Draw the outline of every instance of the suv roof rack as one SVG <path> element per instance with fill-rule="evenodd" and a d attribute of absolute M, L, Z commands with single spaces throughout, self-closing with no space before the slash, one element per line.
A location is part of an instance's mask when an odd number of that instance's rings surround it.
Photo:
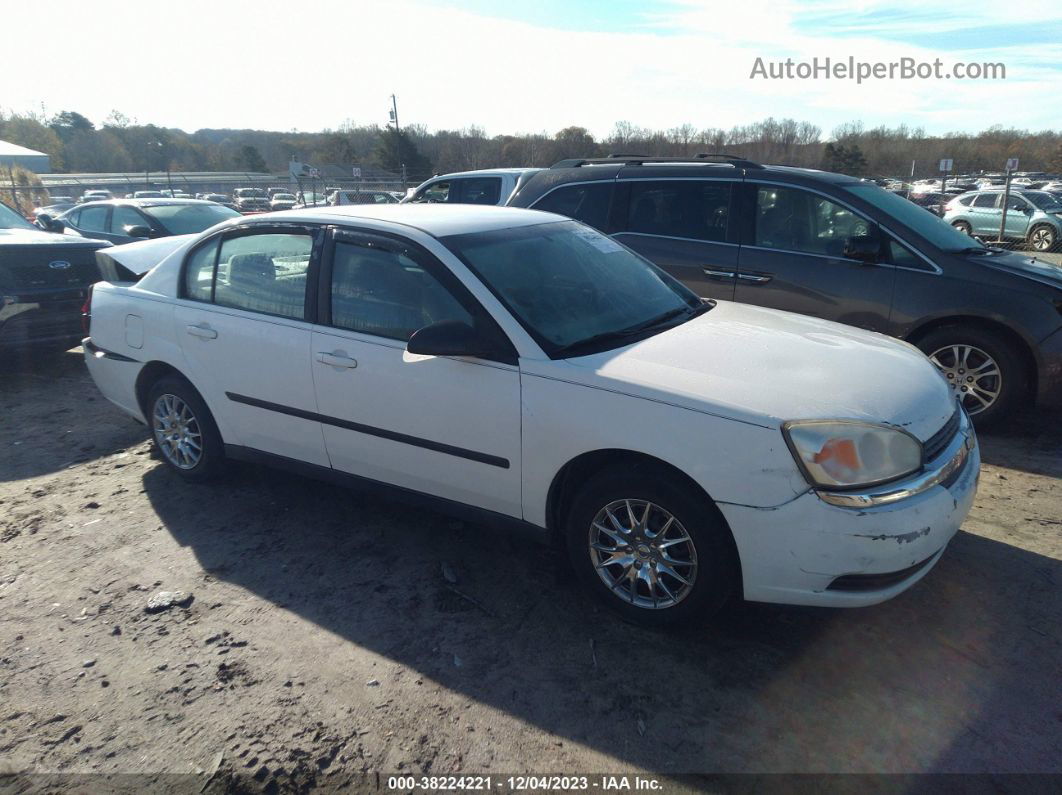
<path fill-rule="evenodd" d="M 552 169 L 569 168 L 575 168 L 587 165 L 595 165 L 620 163 L 624 165 L 638 165 L 662 163 L 689 163 L 698 164 L 713 160 L 720 161 L 724 164 L 732 165 L 736 168 L 760 169 L 765 168 L 760 164 L 742 157 L 728 154 L 714 153 L 699 153 L 690 157 L 658 157 L 630 154 L 611 154 L 603 158 L 578 158 L 562 160 L 551 166 Z"/>

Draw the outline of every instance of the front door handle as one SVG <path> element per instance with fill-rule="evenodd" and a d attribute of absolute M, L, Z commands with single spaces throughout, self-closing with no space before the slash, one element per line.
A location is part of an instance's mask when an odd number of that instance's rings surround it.
<path fill-rule="evenodd" d="M 216 339 L 218 335 L 217 331 L 204 324 L 200 324 L 198 325 L 188 325 L 186 329 L 188 334 L 205 339 Z"/>
<path fill-rule="evenodd" d="M 729 279 L 733 279 L 736 274 L 735 272 L 721 269 L 716 269 L 705 265 L 702 269 L 705 276 L 710 278 Z"/>
<path fill-rule="evenodd" d="M 764 284 L 772 280 L 773 276 L 765 274 L 739 273 L 736 278 L 755 284 Z"/>
<path fill-rule="evenodd" d="M 341 368 L 352 369 L 357 367 L 357 360 L 339 353 L 325 352 L 318 352 L 315 357 L 318 362 L 331 366 Z"/>

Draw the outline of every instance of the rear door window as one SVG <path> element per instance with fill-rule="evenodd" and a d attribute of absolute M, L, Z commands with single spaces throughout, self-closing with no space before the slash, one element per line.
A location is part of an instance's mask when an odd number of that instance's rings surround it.
<path fill-rule="evenodd" d="M 308 268 L 314 241 L 309 233 L 274 233 L 270 232 L 246 235 L 225 239 L 221 244 L 215 276 L 213 300 L 218 305 L 296 319 L 304 319 Z"/>
<path fill-rule="evenodd" d="M 632 181 L 626 232 L 717 242 L 726 242 L 732 183 L 724 181 L 690 180 Z"/>
<path fill-rule="evenodd" d="M 983 208 L 993 208 L 996 206 L 998 198 L 1000 194 L 994 193 L 983 193 L 975 197 L 972 203 L 972 207 Z"/>
<path fill-rule="evenodd" d="M 459 197 L 455 200 L 461 203 L 491 205 L 499 204 L 501 189 L 501 177 L 483 177 L 481 178 L 469 178 L 458 180 L 457 183 L 460 188 Z M 454 202 L 455 198 L 451 195 L 449 201 Z"/>
<path fill-rule="evenodd" d="M 105 206 L 99 206 L 95 207 L 87 207 L 82 209 L 79 217 L 78 228 L 83 231 L 94 232 L 106 232 L 107 228 L 107 218 L 110 207 Z"/>
<path fill-rule="evenodd" d="M 553 190 L 533 205 L 533 209 L 560 214 L 585 223 L 602 231 L 606 230 L 609 214 L 609 208 L 614 184 L 610 181 L 564 186 Z"/>

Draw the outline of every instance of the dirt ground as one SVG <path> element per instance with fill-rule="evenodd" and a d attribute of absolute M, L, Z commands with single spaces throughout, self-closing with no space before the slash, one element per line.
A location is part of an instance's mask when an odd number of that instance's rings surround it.
<path fill-rule="evenodd" d="M 0 383 L 0 772 L 150 774 L 151 789 L 300 791 L 311 786 L 382 788 L 389 774 L 857 772 L 1062 773 L 1062 425 L 1057 412 L 1033 411 L 981 439 L 985 464 L 975 509 L 935 571 L 907 593 L 879 607 L 840 611 L 747 604 L 734 606 L 708 631 L 669 635 L 630 627 L 575 588 L 562 558 L 548 548 L 367 494 L 240 464 L 218 485 L 190 486 L 171 475 L 151 452 L 146 430 L 99 397 L 76 350 L 44 363 L 4 365 Z M 155 614 L 144 609 L 159 590 L 183 591 L 193 600 Z"/>

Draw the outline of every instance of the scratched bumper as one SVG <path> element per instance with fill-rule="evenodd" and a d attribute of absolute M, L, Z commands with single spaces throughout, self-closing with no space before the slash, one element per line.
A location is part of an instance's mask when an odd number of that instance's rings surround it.
<path fill-rule="evenodd" d="M 741 561 L 745 598 L 751 601 L 843 607 L 865 606 L 888 600 L 915 584 L 931 570 L 972 508 L 980 469 L 979 449 L 975 443 L 958 475 L 915 496 L 892 504 L 859 510 L 829 505 L 810 492 L 787 504 L 769 510 L 729 504 L 719 506 L 732 528 Z M 882 577 L 877 580 L 888 584 L 876 588 L 872 575 L 886 575 L 900 572 L 901 578 Z M 859 588 L 847 588 L 853 582 L 864 583 Z"/>

